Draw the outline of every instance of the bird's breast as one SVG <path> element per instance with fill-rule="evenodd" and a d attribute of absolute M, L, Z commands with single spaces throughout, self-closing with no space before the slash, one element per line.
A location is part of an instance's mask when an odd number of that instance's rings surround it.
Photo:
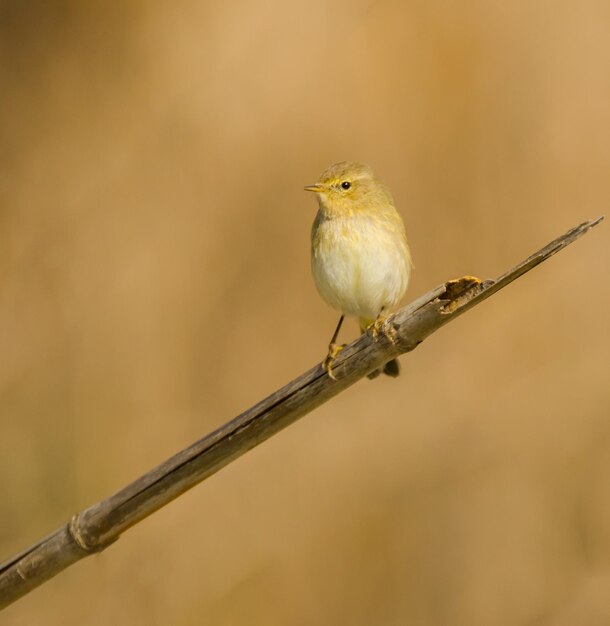
<path fill-rule="evenodd" d="M 403 225 L 397 213 L 397 221 L 356 214 L 350 216 L 329 218 L 319 214 L 312 229 L 312 271 L 317 288 L 324 300 L 332 307 L 346 314 L 361 318 L 374 319 L 383 307 L 387 309 L 396 305 L 406 291 L 410 270 L 410 260 Z"/>

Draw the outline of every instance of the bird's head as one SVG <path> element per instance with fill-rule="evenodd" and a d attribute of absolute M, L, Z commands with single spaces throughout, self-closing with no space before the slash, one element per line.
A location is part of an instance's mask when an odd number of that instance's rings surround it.
<path fill-rule="evenodd" d="M 321 209 L 330 215 L 336 216 L 347 215 L 363 211 L 375 211 L 382 207 L 393 204 L 391 196 L 386 186 L 378 180 L 368 166 L 354 162 L 343 161 L 335 164 L 325 170 L 314 185 L 306 186 L 305 190 L 315 192 Z"/>

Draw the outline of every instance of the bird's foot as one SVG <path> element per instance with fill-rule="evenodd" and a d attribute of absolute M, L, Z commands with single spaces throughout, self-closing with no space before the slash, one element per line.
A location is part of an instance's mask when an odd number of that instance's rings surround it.
<path fill-rule="evenodd" d="M 333 372 L 332 367 L 333 363 L 340 351 L 344 348 L 346 344 L 338 344 L 332 343 L 329 344 L 328 353 L 322 364 L 323 369 L 327 372 L 330 378 L 334 380 L 337 380 Z"/>
<path fill-rule="evenodd" d="M 372 324 L 368 328 L 371 332 L 374 338 L 376 338 L 384 332 L 383 326 L 385 321 L 386 321 L 387 317 L 380 314 Z"/>
<path fill-rule="evenodd" d="M 371 323 L 365 330 L 370 331 L 374 339 L 378 339 L 380 335 L 388 339 L 393 346 L 397 347 L 397 333 L 393 324 L 387 323 L 388 317 L 380 313 L 374 322 Z"/>

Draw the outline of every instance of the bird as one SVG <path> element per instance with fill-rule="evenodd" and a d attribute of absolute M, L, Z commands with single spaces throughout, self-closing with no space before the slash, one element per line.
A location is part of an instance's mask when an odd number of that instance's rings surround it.
<path fill-rule="evenodd" d="M 317 195 L 318 209 L 311 231 L 311 270 L 317 290 L 324 301 L 341 314 L 322 366 L 331 378 L 336 380 L 332 367 L 335 359 L 344 345 L 338 345 L 336 341 L 345 316 L 357 319 L 362 334 L 371 328 L 376 337 L 387 314 L 400 302 L 408 286 L 413 265 L 403 220 L 396 209 L 389 188 L 377 178 L 369 166 L 357 162 L 343 161 L 329 166 L 320 176 L 317 182 L 303 188 Z M 395 358 L 379 369 L 369 373 L 368 378 L 374 378 L 382 372 L 393 378 L 399 376 L 399 365 Z"/>

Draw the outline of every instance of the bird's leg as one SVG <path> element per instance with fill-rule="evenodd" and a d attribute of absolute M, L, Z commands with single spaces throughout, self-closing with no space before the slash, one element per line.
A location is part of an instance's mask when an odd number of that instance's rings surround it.
<path fill-rule="evenodd" d="M 396 347 L 396 331 L 391 325 L 387 326 L 384 325 L 387 317 L 383 315 L 384 307 L 382 307 L 377 317 L 363 332 L 370 330 L 373 337 L 377 339 L 381 333 Z M 370 379 L 374 379 L 382 372 L 387 375 L 394 378 L 398 376 L 400 371 L 399 364 L 395 357 L 386 362 L 383 367 L 372 371 L 366 376 Z"/>
<path fill-rule="evenodd" d="M 344 319 L 344 315 L 341 315 L 339 321 L 329 344 L 327 355 L 322 364 L 323 368 L 333 380 L 337 380 L 332 371 L 332 364 L 338 354 L 345 346 L 336 344 L 335 342 L 337 338 Z"/>
<path fill-rule="evenodd" d="M 383 315 L 384 308 L 383 306 L 375 321 L 370 324 L 366 330 L 370 329 L 374 338 L 378 338 L 381 333 L 395 346 L 397 345 L 395 329 L 391 326 L 384 326 L 388 316 Z"/>
<path fill-rule="evenodd" d="M 377 317 L 374 321 L 369 327 L 371 330 L 373 337 L 377 338 L 382 331 L 383 324 L 387 318 L 383 315 L 384 307 L 382 307 Z"/>

